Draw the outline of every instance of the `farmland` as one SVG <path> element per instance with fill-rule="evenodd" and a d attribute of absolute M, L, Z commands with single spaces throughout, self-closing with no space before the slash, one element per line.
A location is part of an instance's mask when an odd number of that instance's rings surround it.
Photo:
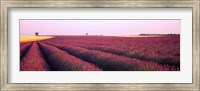
<path fill-rule="evenodd" d="M 23 42 L 29 42 L 33 41 L 44 40 L 49 39 L 54 37 L 50 36 L 20 36 L 20 40 L 21 44 Z"/>
<path fill-rule="evenodd" d="M 48 36 L 44 39 L 38 38 L 40 39 L 36 39 L 32 37 L 28 40 L 22 41 L 20 43 L 20 70 L 23 71 L 180 71 L 180 35 L 167 35 L 165 36 L 141 36 L 127 37 L 121 36 L 123 37 L 111 36 L 60 36 L 48 37 Z"/>

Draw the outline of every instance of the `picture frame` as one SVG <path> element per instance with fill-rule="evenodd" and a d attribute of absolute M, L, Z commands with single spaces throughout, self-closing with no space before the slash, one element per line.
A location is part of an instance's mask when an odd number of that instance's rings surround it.
<path fill-rule="evenodd" d="M 200 89 L 199 79 L 200 75 L 200 65 L 199 61 L 200 53 L 200 47 L 199 43 L 200 39 L 200 32 L 199 28 L 200 22 L 199 24 L 200 18 L 200 1 L 198 0 L 175 0 L 171 1 L 165 0 L 160 0 L 156 1 L 152 0 L 137 0 L 139 1 L 133 0 L 106 0 L 108 1 L 103 0 L 97 1 L 99 0 L 84 0 L 86 1 L 78 0 L 59 0 L 55 1 L 51 0 L 39 0 L 41 1 L 35 0 L 1 0 L 1 4 L 0 2 L 1 8 L 1 20 L 0 18 L 1 24 L 0 23 L 1 28 L 1 32 L 0 37 L 1 37 L 0 48 L 0 65 L 1 63 L 0 70 L 0 77 L 1 81 L 0 86 L 2 91 L 15 90 L 54 90 L 92 90 L 90 91 L 97 90 L 104 90 L 102 91 L 111 90 L 186 90 L 199 91 Z M 121 8 L 126 8 L 130 7 L 135 8 L 183 8 L 181 7 L 188 8 L 192 8 L 192 19 L 193 17 L 192 26 L 192 63 L 193 67 L 192 78 L 192 83 L 178 83 L 174 84 L 170 83 L 153 84 L 147 83 L 119 83 L 115 84 L 107 83 L 90 83 L 92 84 L 86 83 L 73 84 L 69 83 L 64 84 L 58 83 L 60 84 L 50 83 L 40 84 L 30 83 L 32 84 L 24 83 L 16 84 L 12 83 L 8 83 L 8 75 L 9 77 L 8 68 L 8 53 L 9 55 L 8 46 L 8 27 L 8 12 L 9 8 L 28 8 L 26 7 L 33 8 L 71 8 L 69 7 L 77 8 L 75 7 L 84 8 L 106 8 L 104 7 L 111 8 L 116 8 L 114 7 Z"/>

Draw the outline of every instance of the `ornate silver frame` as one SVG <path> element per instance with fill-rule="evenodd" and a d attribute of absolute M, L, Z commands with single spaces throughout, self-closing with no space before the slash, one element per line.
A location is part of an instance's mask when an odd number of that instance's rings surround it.
<path fill-rule="evenodd" d="M 200 83 L 199 85 L 200 77 L 200 43 L 200 32 L 199 28 L 200 24 L 200 0 L 0 0 L 0 11 L 1 15 L 0 22 L 1 20 L 0 29 L 1 30 L 0 37 L 0 71 L 0 90 L 55 90 L 107 90 L 186 90 L 199 91 L 200 89 Z M 29 7 L 35 8 L 33 7 L 42 8 L 59 8 L 66 7 L 64 8 L 73 7 L 96 7 L 100 8 L 107 7 L 118 7 L 122 8 L 129 7 L 137 7 L 156 8 L 160 7 L 165 8 L 177 8 L 187 7 L 192 8 L 193 20 L 193 42 L 192 46 L 193 48 L 193 60 L 192 58 L 193 66 L 193 82 L 190 84 L 174 84 L 170 83 L 162 84 L 135 84 L 137 83 L 129 84 L 75 84 L 49 84 L 51 83 L 45 84 L 18 84 L 8 83 L 8 49 L 8 26 L 8 9 L 11 8 L 16 8 L 18 7 L 22 8 Z"/>

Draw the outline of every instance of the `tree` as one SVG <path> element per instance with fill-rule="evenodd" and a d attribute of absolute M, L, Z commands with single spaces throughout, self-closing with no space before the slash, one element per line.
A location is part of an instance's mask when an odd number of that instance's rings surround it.
<path fill-rule="evenodd" d="M 35 32 L 35 36 L 38 36 L 40 34 L 37 32 Z"/>

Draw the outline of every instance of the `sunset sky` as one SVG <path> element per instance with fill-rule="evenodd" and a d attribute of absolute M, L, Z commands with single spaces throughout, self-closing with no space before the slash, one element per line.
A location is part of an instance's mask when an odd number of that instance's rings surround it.
<path fill-rule="evenodd" d="M 127 35 L 137 35 L 142 33 L 149 34 L 167 34 L 171 33 L 180 34 L 181 26 L 181 20 L 20 20 L 20 35 L 34 35 L 35 32 L 39 32 L 39 35 L 84 35 L 87 33 L 90 35 L 101 35 L 99 34 L 106 35 L 116 36 Z"/>

